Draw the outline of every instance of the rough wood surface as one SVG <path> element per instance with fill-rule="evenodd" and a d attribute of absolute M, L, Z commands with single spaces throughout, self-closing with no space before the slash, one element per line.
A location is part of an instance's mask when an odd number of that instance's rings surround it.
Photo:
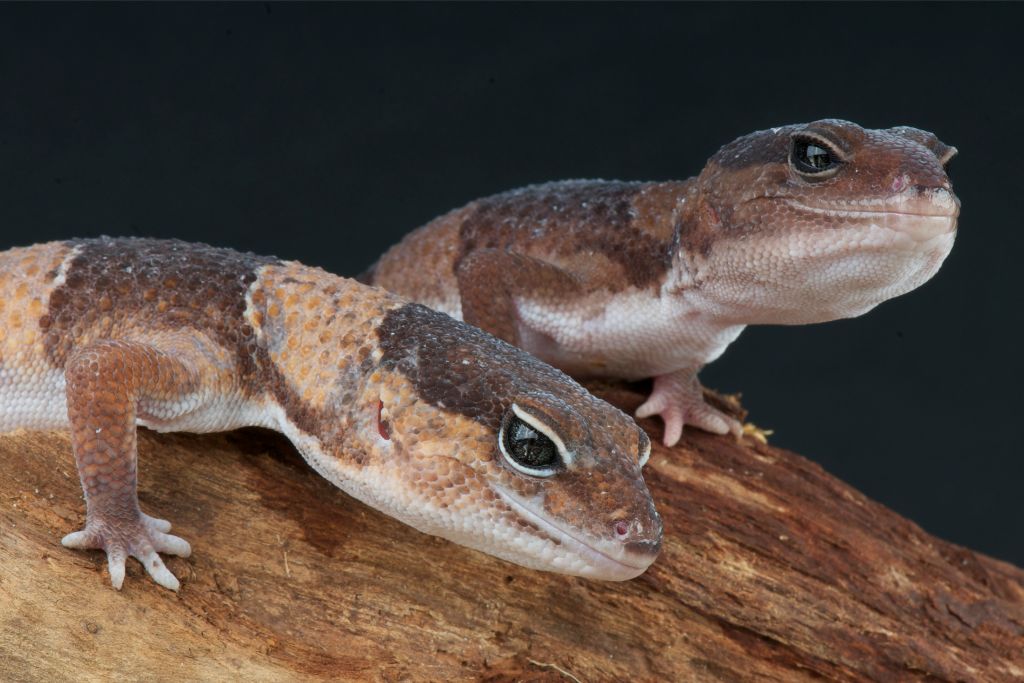
<path fill-rule="evenodd" d="M 872 680 L 1007 681 L 1024 679 L 1024 571 L 937 539 L 798 456 L 761 444 L 688 432 L 681 445 L 670 451 L 656 446 L 645 475 L 667 527 L 664 551 L 652 570 L 630 583 L 604 583 L 529 571 L 417 532 L 347 497 L 309 470 L 285 440 L 271 433 L 251 430 L 212 436 L 143 434 L 140 440 L 143 508 L 170 521 L 194 547 L 193 557 L 167 563 L 184 582 L 179 595 L 156 587 L 133 561 L 122 592 L 110 588 L 102 553 L 65 551 L 58 539 L 81 524 L 84 509 L 65 434 L 22 433 L 0 437 L 0 681 L 162 680 L 583 681 L 798 680 L 809 679 Z M 629 410 L 641 397 L 624 389 L 605 389 L 605 396 Z"/>

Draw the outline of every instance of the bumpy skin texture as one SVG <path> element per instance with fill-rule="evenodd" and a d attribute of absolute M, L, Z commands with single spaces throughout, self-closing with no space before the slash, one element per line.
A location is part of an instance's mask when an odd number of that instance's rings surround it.
<path fill-rule="evenodd" d="M 825 120 L 755 132 L 726 145 L 713 156 L 698 177 L 676 182 L 567 181 L 532 186 L 477 200 L 414 231 L 386 253 L 362 278 L 476 325 L 578 377 L 654 378 L 654 390 L 636 416 L 660 415 L 665 423 L 664 443 L 674 446 L 687 423 L 716 433 L 740 432 L 740 423 L 704 402 L 697 372 L 720 355 L 748 324 L 803 324 L 856 316 L 929 280 L 952 248 L 960 206 L 943 167 L 957 151 L 926 132 L 906 127 L 870 131 L 847 121 Z M 809 149 L 827 154 L 828 164 L 809 169 L 800 163 Z"/>
<path fill-rule="evenodd" d="M 136 428 L 204 432 L 256 425 L 283 431 L 318 472 L 354 496 L 418 528 L 530 567 L 611 580 L 629 579 L 643 572 L 659 552 L 662 527 L 640 472 L 650 442 L 626 415 L 592 396 L 565 375 L 516 348 L 442 314 L 387 293 L 297 263 L 174 241 L 102 238 L 13 249 L 0 254 L 0 430 L 71 428 L 74 453 L 86 498 L 86 527 L 63 538 L 67 547 L 105 549 L 114 587 L 122 586 L 127 556 L 137 557 L 160 586 L 180 588 L 157 553 L 190 554 L 189 542 L 169 534 L 170 524 L 142 513 L 137 499 Z M 499 446 L 499 435 L 524 414 L 562 444 L 557 464 L 542 476 L 522 473 Z"/>

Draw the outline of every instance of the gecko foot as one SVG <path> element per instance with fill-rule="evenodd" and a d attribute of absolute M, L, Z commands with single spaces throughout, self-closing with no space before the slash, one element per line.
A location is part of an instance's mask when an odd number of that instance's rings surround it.
<path fill-rule="evenodd" d="M 738 438 L 742 435 L 742 424 L 736 419 L 705 402 L 702 388 L 695 375 L 681 377 L 677 374 L 657 376 L 654 381 L 654 388 L 649 398 L 635 412 L 636 418 L 644 418 L 660 414 L 665 425 L 663 439 L 663 443 L 669 447 L 676 445 L 681 438 L 684 425 L 689 424 L 709 432 L 719 434 L 731 433 Z"/>
<path fill-rule="evenodd" d="M 69 548 L 82 549 L 101 549 L 106 551 L 112 586 L 120 591 L 124 582 L 126 557 L 134 557 L 142 563 L 148 573 L 160 586 L 176 591 L 181 587 L 178 580 L 166 567 L 157 553 L 164 553 L 187 557 L 191 554 L 190 544 L 182 538 L 165 533 L 172 527 L 168 521 L 151 517 L 139 511 L 133 519 L 127 520 L 98 515 L 88 520 L 84 529 L 67 535 L 62 540 L 62 545 Z"/>

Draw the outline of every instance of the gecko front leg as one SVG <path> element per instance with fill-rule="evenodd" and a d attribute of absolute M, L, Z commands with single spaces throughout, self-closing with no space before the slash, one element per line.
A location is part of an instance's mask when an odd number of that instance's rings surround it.
<path fill-rule="evenodd" d="M 742 433 L 742 424 L 737 420 L 707 403 L 703 396 L 703 388 L 697 378 L 698 368 L 688 368 L 655 377 L 653 390 L 650 396 L 635 412 L 636 417 L 640 419 L 660 414 L 664 423 L 663 443 L 670 447 L 678 443 L 685 425 L 690 424 L 709 432 L 720 434 L 732 433 L 738 438 Z"/>
<path fill-rule="evenodd" d="M 550 305 L 573 300 L 580 295 L 581 286 L 579 280 L 570 273 L 552 264 L 521 254 L 495 249 L 486 249 L 474 252 L 465 259 L 457 271 L 463 320 L 484 330 L 514 345 L 524 347 L 523 332 L 517 309 L 517 299 L 525 298 L 532 302 Z M 542 356 L 535 348 L 526 348 L 531 352 Z"/>
<path fill-rule="evenodd" d="M 199 386 L 198 375 L 181 360 L 146 344 L 120 341 L 100 341 L 78 350 L 70 357 L 65 370 L 68 412 L 71 425 L 73 450 L 86 501 L 86 523 L 83 529 L 65 536 L 61 542 L 66 548 L 101 549 L 106 551 L 112 586 L 120 590 L 125 576 L 125 563 L 128 556 L 138 559 L 158 584 L 173 591 L 179 588 L 179 581 L 165 566 L 158 553 L 168 553 L 188 558 L 191 552 L 189 542 L 167 533 L 171 527 L 169 522 L 148 516 L 140 510 L 137 494 L 137 451 L 136 420 L 140 401 L 172 405 L 179 413 Z"/>

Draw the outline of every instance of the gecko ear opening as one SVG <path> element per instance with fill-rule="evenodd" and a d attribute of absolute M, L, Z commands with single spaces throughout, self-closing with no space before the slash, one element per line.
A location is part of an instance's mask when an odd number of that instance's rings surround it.
<path fill-rule="evenodd" d="M 514 403 L 503 420 L 498 435 L 498 446 L 507 463 L 516 471 L 533 477 L 549 477 L 564 469 L 568 463 L 568 455 L 563 442 L 549 426 Z"/>

